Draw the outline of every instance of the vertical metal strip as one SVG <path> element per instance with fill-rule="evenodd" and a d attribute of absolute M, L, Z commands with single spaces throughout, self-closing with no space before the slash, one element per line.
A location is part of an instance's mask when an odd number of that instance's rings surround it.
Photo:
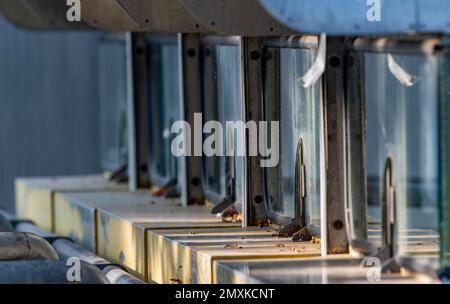
<path fill-rule="evenodd" d="M 258 123 L 263 120 L 262 81 L 263 83 L 262 70 L 262 45 L 263 41 L 262 38 L 252 37 L 243 38 L 244 81 L 245 107 L 246 121 L 252 120 Z M 268 214 L 266 205 L 264 202 L 264 168 L 261 167 L 261 157 L 259 156 L 247 156 L 247 203 L 244 207 L 244 226 L 251 225 L 258 225 L 263 226 L 267 224 Z M 248 146 L 252 142 L 246 137 L 247 151 L 250 150 Z"/>
<path fill-rule="evenodd" d="M 326 206 L 327 214 L 327 230 L 328 254 L 334 254 L 347 253 L 349 250 L 347 234 L 345 226 L 346 192 L 346 137 L 345 92 L 344 88 L 345 82 L 345 39 L 337 37 L 330 37 L 327 41 L 327 64 L 325 76 L 325 82 L 326 94 L 325 98 L 326 110 L 326 135 L 327 171 L 326 175 L 327 183 L 327 202 Z"/>
<path fill-rule="evenodd" d="M 148 119 L 146 87 L 146 42 L 145 34 L 135 33 L 127 33 L 126 39 L 127 47 L 127 84 L 128 96 L 127 100 L 128 124 L 128 162 L 129 184 L 130 191 L 135 191 L 139 188 L 145 187 L 149 187 L 148 168 Z"/>
<path fill-rule="evenodd" d="M 347 154 L 348 164 L 348 182 L 347 223 L 347 228 L 349 239 L 367 240 L 367 207 L 366 178 L 365 141 L 366 143 L 365 124 L 364 83 L 364 54 L 355 52 L 351 52 L 348 57 L 347 64 L 348 78 L 347 89 L 348 103 L 347 110 L 347 118 L 348 150 Z"/>
<path fill-rule="evenodd" d="M 195 115 L 202 112 L 201 95 L 200 55 L 200 38 L 199 34 L 179 34 L 178 38 L 180 53 L 180 77 L 179 81 L 180 91 L 180 96 L 181 118 L 187 122 L 193 127 L 195 119 Z M 189 204 L 204 203 L 204 198 L 201 180 L 203 169 L 202 157 L 192 153 L 192 156 L 183 156 L 180 162 L 180 171 L 179 175 L 180 181 L 182 206 L 188 206 Z M 192 136 L 191 141 L 192 152 L 194 151 L 196 143 L 194 141 L 196 136 Z M 204 147 L 197 147 L 201 149 Z"/>

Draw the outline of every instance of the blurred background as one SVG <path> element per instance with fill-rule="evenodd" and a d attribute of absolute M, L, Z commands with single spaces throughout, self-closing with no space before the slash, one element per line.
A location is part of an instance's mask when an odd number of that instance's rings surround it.
<path fill-rule="evenodd" d="M 101 105 L 98 66 L 99 40 L 100 34 L 93 32 L 36 32 L 23 30 L 11 24 L 0 15 L 0 200 L 0 209 L 14 211 L 14 178 L 20 176 L 47 176 L 97 173 L 101 171 L 100 110 Z"/>

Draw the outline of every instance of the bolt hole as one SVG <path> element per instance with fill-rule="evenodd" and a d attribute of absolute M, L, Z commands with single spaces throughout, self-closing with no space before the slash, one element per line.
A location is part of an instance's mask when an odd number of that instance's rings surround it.
<path fill-rule="evenodd" d="M 260 195 L 256 195 L 254 199 L 255 203 L 260 204 L 263 202 L 263 197 Z"/>
<path fill-rule="evenodd" d="M 187 51 L 187 55 L 190 57 L 195 57 L 196 55 L 196 50 L 191 48 L 192 49 L 188 49 Z"/>
<path fill-rule="evenodd" d="M 343 229 L 344 225 L 343 221 L 339 220 L 336 220 L 333 224 L 333 225 L 336 230 L 340 230 Z"/>
<path fill-rule="evenodd" d="M 200 179 L 197 177 L 193 177 L 191 180 L 191 184 L 195 186 L 198 186 L 200 183 Z"/>
<path fill-rule="evenodd" d="M 341 62 L 339 58 L 337 56 L 333 56 L 329 59 L 331 60 L 329 61 L 331 66 L 334 67 L 339 67 Z"/>
<path fill-rule="evenodd" d="M 258 60 L 260 57 L 260 53 L 257 51 L 252 51 L 250 54 L 250 58 L 253 60 Z"/>

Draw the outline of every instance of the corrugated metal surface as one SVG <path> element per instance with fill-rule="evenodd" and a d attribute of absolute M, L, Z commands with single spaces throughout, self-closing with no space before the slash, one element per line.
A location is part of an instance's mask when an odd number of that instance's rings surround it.
<path fill-rule="evenodd" d="M 98 77 L 98 33 L 49 33 L 27 32 L 13 26 L 0 16 L 0 207 L 13 211 L 14 187 L 13 180 L 16 176 L 59 175 L 96 173 L 100 171 Z"/>

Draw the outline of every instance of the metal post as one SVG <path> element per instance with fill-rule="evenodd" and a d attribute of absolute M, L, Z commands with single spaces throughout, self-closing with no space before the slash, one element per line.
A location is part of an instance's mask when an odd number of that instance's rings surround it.
<path fill-rule="evenodd" d="M 355 52 L 351 52 L 348 57 L 347 64 L 347 77 L 348 81 L 347 88 L 347 105 L 348 151 L 347 155 L 348 161 L 348 179 L 349 183 L 348 188 L 348 203 L 347 212 L 348 234 L 350 239 L 367 240 L 367 212 L 366 179 L 365 145 L 366 141 L 365 130 L 365 115 L 364 92 L 364 57 L 361 53 Z"/>
<path fill-rule="evenodd" d="M 347 253 L 349 249 L 346 228 L 345 214 L 346 206 L 346 141 L 346 128 L 345 95 L 344 84 L 345 86 L 345 39 L 332 37 L 327 39 L 327 60 L 325 76 L 325 86 L 326 84 L 325 99 L 326 137 L 327 168 L 326 172 L 327 176 L 327 228 L 328 254 L 334 254 Z"/>
<path fill-rule="evenodd" d="M 139 188 L 148 187 L 150 186 L 148 174 L 148 132 L 147 134 L 148 123 L 146 85 L 146 45 L 145 34 L 139 33 L 127 33 L 127 77 L 128 99 L 127 105 L 128 117 L 128 143 L 129 147 L 128 158 L 129 185 L 130 191 L 135 191 Z"/>
<path fill-rule="evenodd" d="M 199 34 L 179 34 L 178 38 L 180 51 L 180 96 L 181 118 L 187 122 L 194 127 L 194 117 L 196 113 L 202 113 L 201 94 L 200 56 L 200 38 Z M 179 176 L 182 195 L 181 194 L 182 205 L 186 206 L 190 204 L 200 203 L 204 202 L 203 190 L 201 181 L 202 171 L 202 156 L 197 156 L 192 153 L 192 156 L 184 156 L 180 161 Z M 194 142 L 195 136 L 192 136 L 191 147 L 194 147 Z"/>
<path fill-rule="evenodd" d="M 252 37 L 245 37 L 243 41 L 244 75 L 244 83 L 245 117 L 246 121 L 252 120 L 258 123 L 263 120 L 262 83 L 262 64 L 263 60 L 262 43 L 262 38 Z M 265 226 L 267 223 L 268 214 L 265 202 L 264 187 L 264 172 L 261 166 L 261 157 L 259 156 L 247 156 L 247 204 L 243 207 L 244 217 L 243 227 L 250 225 L 256 225 Z M 254 144 L 248 136 L 246 136 L 247 151 L 250 151 L 249 145 Z"/>

